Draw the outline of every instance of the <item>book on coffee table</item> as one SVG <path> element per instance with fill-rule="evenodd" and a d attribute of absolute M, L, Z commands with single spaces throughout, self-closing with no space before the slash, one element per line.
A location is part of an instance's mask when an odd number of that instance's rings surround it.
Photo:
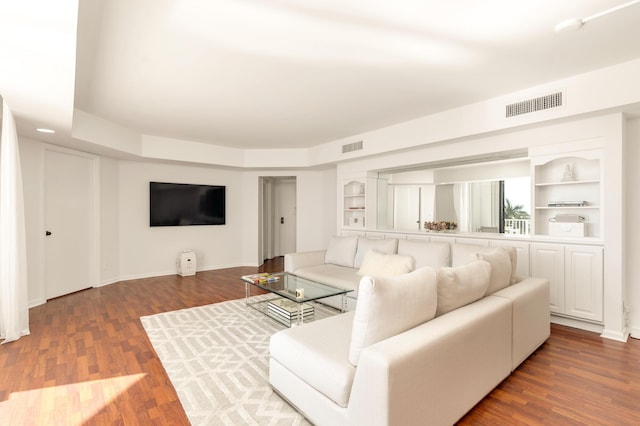
<path fill-rule="evenodd" d="M 243 275 L 241 278 L 245 281 L 255 284 L 258 284 L 278 281 L 280 278 L 280 276 L 269 273 L 259 273 L 255 274 Z"/>

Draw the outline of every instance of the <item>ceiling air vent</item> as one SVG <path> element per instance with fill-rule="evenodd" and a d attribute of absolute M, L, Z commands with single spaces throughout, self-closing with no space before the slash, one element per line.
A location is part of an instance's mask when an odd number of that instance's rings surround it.
<path fill-rule="evenodd" d="M 563 106 L 563 92 L 558 92 L 553 94 L 552 94 L 515 103 L 506 106 L 506 116 L 507 118 L 520 115 Z"/>
<path fill-rule="evenodd" d="M 346 153 L 361 150 L 363 149 L 363 142 L 361 141 L 343 145 L 342 148 L 342 153 Z"/>

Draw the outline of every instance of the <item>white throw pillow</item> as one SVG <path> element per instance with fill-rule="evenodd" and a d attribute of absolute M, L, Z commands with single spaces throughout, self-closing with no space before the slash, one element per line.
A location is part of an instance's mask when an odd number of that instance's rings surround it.
<path fill-rule="evenodd" d="M 354 317 L 350 344 L 349 357 L 350 363 L 357 366 L 362 350 L 371 345 L 421 324 L 433 318 L 436 312 L 437 292 L 436 272 L 431 268 L 426 267 L 398 277 L 376 278 L 366 276 L 361 279 Z"/>
<path fill-rule="evenodd" d="M 369 275 L 375 277 L 396 276 L 405 274 L 414 270 L 415 264 L 415 259 L 410 256 L 404 256 L 392 254 L 386 254 L 373 250 L 369 250 L 365 255 L 358 273 L 359 276 Z"/>
<path fill-rule="evenodd" d="M 358 236 L 349 236 L 347 237 L 333 237 L 330 241 L 325 256 L 325 263 L 333 264 L 341 266 L 354 267 L 354 259 L 358 242 Z"/>
<path fill-rule="evenodd" d="M 395 254 L 397 246 L 397 239 L 377 239 L 359 238 L 355 258 L 353 268 L 360 268 L 365 255 L 370 251 L 375 250 L 381 253 L 388 254 Z"/>
<path fill-rule="evenodd" d="M 480 299 L 484 296 L 489 285 L 491 273 L 491 265 L 486 261 L 479 260 L 457 267 L 446 267 L 440 268 L 437 272 L 437 297 L 438 301 L 437 306 L 436 316 L 439 316 Z"/>
<path fill-rule="evenodd" d="M 511 257 L 507 249 L 498 246 L 490 251 L 485 251 L 480 253 L 476 253 L 470 256 L 470 261 L 480 260 L 484 260 L 490 263 L 491 267 L 490 282 L 487 290 L 484 296 L 492 294 L 504 288 L 508 287 L 511 283 L 512 270 Z"/>

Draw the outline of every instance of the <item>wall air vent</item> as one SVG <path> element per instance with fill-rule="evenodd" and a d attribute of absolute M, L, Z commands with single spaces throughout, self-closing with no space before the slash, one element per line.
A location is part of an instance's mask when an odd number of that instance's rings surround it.
<path fill-rule="evenodd" d="M 363 149 L 363 141 L 360 141 L 352 143 L 343 145 L 342 148 L 342 153 L 346 153 L 361 150 Z"/>
<path fill-rule="evenodd" d="M 548 109 L 560 107 L 563 105 L 563 92 L 558 92 L 552 94 L 507 105 L 506 106 L 506 116 L 507 118 Z"/>

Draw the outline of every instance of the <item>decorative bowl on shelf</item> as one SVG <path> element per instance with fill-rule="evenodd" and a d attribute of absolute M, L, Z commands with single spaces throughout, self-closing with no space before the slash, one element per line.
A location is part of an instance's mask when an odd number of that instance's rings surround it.
<path fill-rule="evenodd" d="M 424 223 L 424 228 L 428 231 L 436 231 L 438 232 L 455 230 L 457 227 L 457 222 L 441 221 L 435 221 L 431 222 L 426 220 Z"/>

